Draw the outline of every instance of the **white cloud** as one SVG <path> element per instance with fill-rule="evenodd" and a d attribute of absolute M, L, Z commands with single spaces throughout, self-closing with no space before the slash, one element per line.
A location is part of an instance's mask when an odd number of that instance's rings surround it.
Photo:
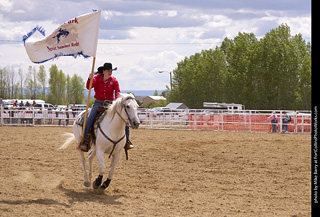
<path fill-rule="evenodd" d="M 278 23 L 280 24 L 283 23 L 287 23 L 291 30 L 291 34 L 294 35 L 300 33 L 302 34 L 305 39 L 310 40 L 311 40 L 311 17 L 304 16 L 302 17 L 282 17 L 278 19 Z"/>
<path fill-rule="evenodd" d="M 150 56 L 143 56 L 139 61 L 139 65 L 149 71 L 169 70 L 172 70 L 174 66 L 176 65 L 172 63 L 175 63 L 181 60 L 181 59 L 185 57 L 178 54 L 174 51 L 164 51 L 157 54 L 158 55 Z"/>
<path fill-rule="evenodd" d="M 14 3 L 10 0 L 1 0 L 0 3 L 0 9 L 1 11 L 10 12 L 13 8 Z"/>
<path fill-rule="evenodd" d="M 33 0 L 0 0 L 0 40 L 12 40 L 21 41 L 21 43 L 12 43 L 0 42 L 0 67 L 11 65 L 26 71 L 29 65 L 38 66 L 29 60 L 22 43 L 22 36 L 38 25 L 44 27 L 47 36 L 56 29 L 60 24 L 73 17 L 89 12 L 93 9 L 103 9 L 102 14 L 96 62 L 95 69 L 106 62 L 111 62 L 119 70 L 113 73 L 119 80 L 121 89 L 126 90 L 164 89 L 169 83 L 169 73 L 158 74 L 158 70 L 172 71 L 185 56 L 189 56 L 204 49 L 214 48 L 220 45 L 224 37 L 234 38 L 239 32 L 253 32 L 258 38 L 262 36 L 272 28 L 276 28 L 280 23 L 287 23 L 291 29 L 291 34 L 302 33 L 305 39 L 311 40 L 311 18 L 309 6 L 297 1 L 290 1 L 289 5 L 286 0 L 271 0 L 269 4 L 262 4 L 258 1 L 251 0 L 244 2 L 236 0 L 228 1 L 213 0 L 189 1 L 166 0 L 142 1 L 107 0 L 103 1 L 95 0 L 90 1 L 76 0 L 58 0 L 54 1 L 48 0 L 39 1 Z M 91 70 L 92 58 L 86 59 L 80 57 L 76 59 L 69 57 L 62 57 L 55 60 L 44 63 L 47 72 L 52 64 L 57 64 L 58 68 L 71 75 L 76 73 L 86 80 Z M 50 3 L 50 10 L 45 8 Z"/>
<path fill-rule="evenodd" d="M 185 57 L 180 55 L 173 51 L 164 51 L 153 55 L 147 56 L 143 56 L 139 57 L 133 61 L 129 62 L 129 65 L 121 65 L 124 63 L 119 62 L 119 73 L 115 73 L 123 89 L 151 90 L 156 89 L 161 90 L 165 89 L 166 85 L 169 85 L 169 74 L 159 74 L 159 71 L 172 71 L 176 67 L 176 63 L 182 60 Z"/>
<path fill-rule="evenodd" d="M 276 16 L 270 13 L 266 13 L 267 16 L 261 18 L 260 20 L 263 21 L 270 21 L 276 22 L 277 26 L 278 25 L 286 23 L 290 28 L 292 36 L 293 35 L 300 33 L 302 34 L 305 39 L 310 40 L 311 40 L 311 17 L 309 16 L 299 16 L 295 17 L 283 16 Z M 283 11 L 281 14 L 285 14 Z"/>
<path fill-rule="evenodd" d="M 209 25 L 207 26 L 213 28 L 220 27 L 226 27 L 231 25 L 233 21 L 234 20 L 232 20 L 226 16 L 222 15 L 212 15 L 214 16 L 210 17 L 209 22 L 205 25 Z"/>
<path fill-rule="evenodd" d="M 178 15 L 178 11 L 176 10 L 161 10 L 160 9 L 159 14 L 162 15 L 170 17 L 176 17 Z"/>

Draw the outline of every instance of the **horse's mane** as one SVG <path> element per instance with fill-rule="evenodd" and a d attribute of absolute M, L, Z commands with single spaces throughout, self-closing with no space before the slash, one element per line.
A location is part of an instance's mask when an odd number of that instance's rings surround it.
<path fill-rule="evenodd" d="M 119 97 L 114 101 L 113 102 L 108 108 L 107 115 L 110 115 L 112 117 L 117 113 L 115 112 L 119 109 L 122 109 L 122 106 L 128 98 L 133 98 L 135 97 L 131 94 L 120 94 L 120 97 Z"/>

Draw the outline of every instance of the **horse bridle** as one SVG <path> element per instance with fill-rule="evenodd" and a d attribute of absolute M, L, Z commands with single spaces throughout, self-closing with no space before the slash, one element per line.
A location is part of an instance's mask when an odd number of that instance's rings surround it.
<path fill-rule="evenodd" d="M 119 116 L 126 124 L 127 126 L 131 126 L 129 125 L 133 122 L 132 121 L 129 116 L 128 112 L 125 105 L 123 105 L 123 107 L 127 116 L 128 120 L 130 121 L 128 122 L 122 117 L 118 111 L 115 112 L 119 115 Z M 129 100 L 134 100 L 134 98 L 132 97 L 130 97 L 126 99 L 126 101 Z"/>

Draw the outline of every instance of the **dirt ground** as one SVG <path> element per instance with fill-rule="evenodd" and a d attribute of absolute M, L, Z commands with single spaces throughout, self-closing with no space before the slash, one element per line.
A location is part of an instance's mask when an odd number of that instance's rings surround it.
<path fill-rule="evenodd" d="M 298 217 L 311 215 L 311 135 L 301 135 L 265 134 L 201 131 L 131 130 L 131 137 L 136 149 L 129 150 L 129 161 L 126 161 L 124 155 L 116 170 L 114 178 L 108 188 L 102 194 L 83 186 L 83 174 L 75 144 L 62 151 L 56 150 L 66 139 L 60 135 L 66 132 L 72 132 L 72 128 L 54 127 L 8 127 L 0 126 L 1 147 L 0 164 L 0 216 L 175 216 L 283 216 Z M 94 179 L 98 174 L 98 166 L 96 158 L 94 164 Z"/>

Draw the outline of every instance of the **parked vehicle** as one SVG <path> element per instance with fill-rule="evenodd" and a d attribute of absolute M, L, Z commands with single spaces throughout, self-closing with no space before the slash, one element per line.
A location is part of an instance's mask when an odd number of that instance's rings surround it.
<path fill-rule="evenodd" d="M 39 103 L 33 108 L 36 110 L 48 110 L 50 111 L 54 109 L 54 106 L 52 104 L 44 103 Z"/>
<path fill-rule="evenodd" d="M 76 108 L 75 110 L 72 109 L 72 106 L 74 105 L 70 104 L 68 108 L 70 112 L 71 111 L 80 111 L 86 110 L 86 105 L 82 104 L 75 104 Z"/>

